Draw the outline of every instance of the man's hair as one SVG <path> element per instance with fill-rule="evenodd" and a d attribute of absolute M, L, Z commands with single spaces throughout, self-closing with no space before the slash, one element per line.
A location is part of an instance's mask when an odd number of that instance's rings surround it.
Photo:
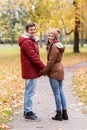
<path fill-rule="evenodd" d="M 37 26 L 33 23 L 27 23 L 26 26 L 26 30 L 27 32 L 30 27 L 35 27 Z"/>

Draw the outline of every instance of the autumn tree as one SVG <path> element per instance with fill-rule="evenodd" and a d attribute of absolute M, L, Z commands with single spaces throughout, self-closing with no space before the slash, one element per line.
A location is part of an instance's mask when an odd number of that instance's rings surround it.
<path fill-rule="evenodd" d="M 30 19 L 28 20 L 35 22 L 37 25 L 37 29 L 40 33 L 40 46 L 42 46 L 42 41 L 43 33 L 41 32 L 45 32 L 43 31 L 47 30 L 48 26 L 47 26 L 51 17 L 50 16 L 51 12 L 50 11 L 50 1 L 42 0 L 44 1 L 40 0 L 31 0 L 27 1 L 27 6 L 29 13 Z"/>
<path fill-rule="evenodd" d="M 17 0 L 13 1 L 15 0 L 5 0 L 7 1 L 2 1 L 1 5 L 0 6 L 1 14 L 0 19 L 1 17 L 0 25 L 1 23 L 1 28 L 0 30 L 2 34 L 4 42 L 5 41 L 7 40 L 5 39 L 9 39 L 9 42 L 10 40 L 12 45 L 14 42 L 14 40 L 18 40 L 18 37 L 21 33 L 18 32 L 22 32 L 22 33 L 24 32 L 24 28 L 23 25 L 24 27 L 26 23 L 28 18 L 29 18 L 29 14 L 26 8 L 26 5 L 22 3 L 22 0 L 21 1 L 21 2 Z M 17 38 L 15 38 L 16 36 Z"/>
<path fill-rule="evenodd" d="M 79 7 L 80 5 L 81 17 L 81 21 L 80 19 L 81 23 L 81 39 L 80 37 L 81 41 L 81 46 L 83 46 L 85 42 L 86 44 L 87 42 L 86 43 L 87 35 L 87 10 L 86 9 L 87 5 L 87 1 L 85 0 L 80 0 L 80 4 Z"/>
<path fill-rule="evenodd" d="M 3 3 L 0 7 L 0 19 L 1 17 L 0 23 L 1 27 L 0 32 L 3 33 L 3 37 L 9 37 L 11 40 L 12 41 L 19 38 L 18 37 L 19 35 L 24 32 L 24 28 L 26 23 L 30 21 L 35 22 L 35 23 L 37 26 L 37 34 L 40 35 L 40 42 L 42 41 L 42 38 L 44 34 L 49 32 L 51 28 L 56 28 L 61 30 L 64 38 L 65 38 L 66 41 L 64 42 L 67 42 L 66 38 L 68 37 L 68 39 L 73 41 L 74 39 L 74 43 L 73 46 L 74 52 L 79 52 L 79 39 L 83 39 L 87 37 L 87 19 L 86 0 L 76 0 L 72 1 L 64 0 L 41 0 L 20 0 L 22 1 L 14 0 L 3 0 L 2 3 Z M 42 43 L 39 44 L 42 45 Z M 65 31 L 65 35 L 64 33 Z M 39 33 L 40 31 L 40 34 Z"/>
<path fill-rule="evenodd" d="M 77 1 L 73 1 L 73 4 L 75 8 L 75 23 L 74 36 L 74 47 L 73 48 L 75 53 L 78 53 L 79 51 L 79 38 L 80 24 L 80 18 L 79 9 L 78 2 Z"/>

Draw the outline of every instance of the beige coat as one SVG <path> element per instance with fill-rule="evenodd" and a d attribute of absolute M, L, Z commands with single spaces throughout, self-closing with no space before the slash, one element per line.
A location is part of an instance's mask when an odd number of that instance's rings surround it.
<path fill-rule="evenodd" d="M 47 75 L 46 74 L 50 77 L 54 79 L 61 80 L 65 79 L 64 78 L 64 69 L 62 63 L 61 65 L 62 55 L 65 49 L 63 45 L 59 42 L 54 44 L 53 44 L 49 46 L 47 57 L 48 59 L 47 64 L 43 71 L 42 72 L 43 75 Z"/>

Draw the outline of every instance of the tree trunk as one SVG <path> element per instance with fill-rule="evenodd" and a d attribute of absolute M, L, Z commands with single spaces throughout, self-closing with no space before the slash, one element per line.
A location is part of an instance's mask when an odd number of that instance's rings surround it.
<path fill-rule="evenodd" d="M 74 32 L 74 47 L 73 48 L 75 53 L 79 53 L 79 32 L 77 30 L 77 26 Z"/>
<path fill-rule="evenodd" d="M 81 34 L 81 47 L 83 47 L 84 43 L 84 32 L 82 27 Z"/>
<path fill-rule="evenodd" d="M 79 53 L 80 52 L 79 49 L 79 37 L 80 23 L 80 19 L 79 10 L 78 3 L 74 1 L 73 4 L 75 8 L 76 13 L 74 14 L 76 14 L 75 19 L 75 23 L 74 36 L 74 45 L 73 49 L 74 53 Z"/>
<path fill-rule="evenodd" d="M 85 36 L 86 40 L 85 41 L 87 45 L 87 29 L 86 31 L 86 38 Z"/>
<path fill-rule="evenodd" d="M 9 13 L 8 18 L 9 16 L 9 20 L 10 24 L 9 22 L 10 34 L 11 44 L 12 46 L 14 42 L 14 38 L 13 27 L 13 7 L 12 9 L 14 2 L 14 0 L 8 1 L 10 2 L 9 5 L 10 3 L 8 11 Z"/>
<path fill-rule="evenodd" d="M 81 27 L 81 47 L 83 47 L 84 43 L 84 26 L 83 19 L 84 21 L 84 16 L 82 14 L 82 18 Z"/>
<path fill-rule="evenodd" d="M 13 20 L 11 20 L 10 23 L 10 35 L 11 41 L 11 45 L 13 45 L 14 41 L 13 28 Z"/>

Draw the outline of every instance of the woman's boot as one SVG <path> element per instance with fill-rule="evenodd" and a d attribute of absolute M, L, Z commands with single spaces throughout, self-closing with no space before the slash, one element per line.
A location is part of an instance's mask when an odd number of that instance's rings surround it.
<path fill-rule="evenodd" d="M 62 113 L 62 117 L 64 120 L 68 120 L 68 117 L 67 110 L 63 110 Z"/>
<path fill-rule="evenodd" d="M 62 116 L 61 111 L 57 111 L 57 113 L 54 118 L 53 116 L 52 118 L 54 120 L 62 121 Z"/>

